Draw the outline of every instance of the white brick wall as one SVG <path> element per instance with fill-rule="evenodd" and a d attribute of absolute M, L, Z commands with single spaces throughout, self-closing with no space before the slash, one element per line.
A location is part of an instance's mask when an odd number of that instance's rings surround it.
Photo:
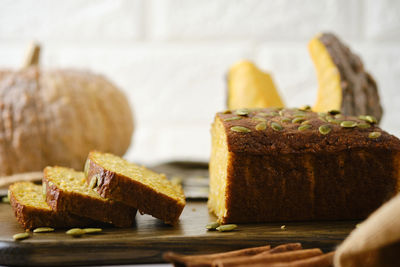
<path fill-rule="evenodd" d="M 215 112 L 225 107 L 225 74 L 231 63 L 244 58 L 254 60 L 259 66 L 272 73 L 287 105 L 294 106 L 314 103 L 317 88 L 315 72 L 307 50 L 307 42 L 315 34 L 321 31 L 333 31 L 351 45 L 352 49 L 361 55 L 366 65 L 378 81 L 385 112 L 382 127 L 400 136 L 400 92 L 398 88 L 400 81 L 400 1 L 348 0 L 281 0 L 277 1 L 247 0 L 242 1 L 226 0 L 203 1 L 189 0 L 75 0 L 62 2 L 49 0 L 23 1 L 2 0 L 0 4 L 0 67 L 17 68 L 23 60 L 25 45 L 34 38 L 43 44 L 42 64 L 45 68 L 60 67 L 88 68 L 106 75 L 124 90 L 133 106 L 136 120 L 136 130 L 132 146 L 127 155 L 132 160 L 149 163 L 170 159 L 198 159 L 207 160 L 210 147 L 209 129 Z"/>

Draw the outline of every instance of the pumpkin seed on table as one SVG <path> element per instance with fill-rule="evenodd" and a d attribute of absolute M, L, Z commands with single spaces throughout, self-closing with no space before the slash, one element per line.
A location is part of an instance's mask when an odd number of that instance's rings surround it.
<path fill-rule="evenodd" d="M 381 134 L 380 132 L 373 132 L 369 133 L 368 137 L 372 139 L 378 138 L 382 135 Z"/>
<path fill-rule="evenodd" d="M 20 240 L 26 239 L 30 237 L 30 234 L 27 232 L 23 232 L 25 233 L 18 233 L 14 235 L 13 234 L 13 239 L 17 241 Z"/>
<path fill-rule="evenodd" d="M 35 229 L 34 228 L 33 233 L 42 233 L 51 232 L 55 231 L 55 229 L 50 227 L 40 227 Z"/>
<path fill-rule="evenodd" d="M 221 225 L 215 229 L 221 232 L 225 232 L 232 231 L 237 228 L 237 225 L 235 224 L 228 224 L 224 225 Z"/>
<path fill-rule="evenodd" d="M 86 228 L 82 229 L 86 234 L 89 234 L 102 232 L 102 228 Z"/>
<path fill-rule="evenodd" d="M 232 131 L 237 132 L 244 133 L 248 133 L 252 131 L 248 128 L 241 126 L 234 126 L 230 128 Z"/>
<path fill-rule="evenodd" d="M 258 124 L 255 126 L 256 131 L 257 130 L 258 131 L 264 130 L 268 127 L 267 126 L 265 122 L 262 122 Z"/>
<path fill-rule="evenodd" d="M 329 126 L 331 125 L 327 125 L 327 124 L 325 125 L 321 125 L 318 130 L 319 130 L 320 133 L 324 135 L 329 134 L 329 132 L 333 129 Z"/>
<path fill-rule="evenodd" d="M 4 196 L 6 197 L 2 197 L 1 201 L 4 203 L 10 203 L 10 200 L 8 196 Z"/>
<path fill-rule="evenodd" d="M 353 128 L 357 126 L 357 122 L 351 121 L 342 121 L 340 124 L 341 127 L 346 128 Z"/>
<path fill-rule="evenodd" d="M 247 109 L 238 109 L 236 112 L 237 115 L 243 116 L 247 116 L 249 114 L 249 110 Z"/>
<path fill-rule="evenodd" d="M 71 229 L 67 231 L 66 230 L 66 234 L 70 235 L 74 237 L 79 237 L 85 234 L 86 233 L 83 229 L 77 228 L 73 228 Z"/>
<path fill-rule="evenodd" d="M 298 127 L 299 132 L 300 131 L 303 131 L 311 128 L 312 126 L 308 124 L 305 124 Z"/>
<path fill-rule="evenodd" d="M 228 121 L 241 120 L 242 118 L 243 117 L 234 116 L 236 117 L 232 117 L 224 119 L 224 121 Z"/>
<path fill-rule="evenodd" d="M 206 226 L 206 229 L 209 230 L 215 230 L 221 225 L 217 222 L 210 222 L 212 223 L 208 223 Z"/>
<path fill-rule="evenodd" d="M 272 122 L 271 124 L 271 128 L 276 131 L 280 131 L 284 129 L 283 128 L 280 124 L 276 122 Z"/>

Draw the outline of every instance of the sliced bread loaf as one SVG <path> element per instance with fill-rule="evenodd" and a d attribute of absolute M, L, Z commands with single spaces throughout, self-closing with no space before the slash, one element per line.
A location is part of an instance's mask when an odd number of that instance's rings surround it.
<path fill-rule="evenodd" d="M 46 201 L 53 210 L 60 211 L 66 211 L 95 220 L 112 224 L 119 227 L 128 227 L 134 224 L 135 221 L 136 209 L 117 201 L 101 197 L 98 193 L 89 187 L 85 181 L 85 176 L 83 172 L 79 172 L 69 168 L 59 167 L 45 167 L 44 172 L 43 184 L 46 186 Z"/>
<path fill-rule="evenodd" d="M 11 205 L 17 220 L 25 229 L 30 229 L 40 227 L 67 228 L 65 227 L 81 227 L 91 225 L 94 223 L 92 220 L 74 215 L 67 212 L 57 212 L 52 210 L 45 201 L 43 194 L 42 186 L 34 184 L 30 182 L 18 182 L 13 184 L 9 188 L 9 197 Z"/>
<path fill-rule="evenodd" d="M 143 167 L 129 162 L 115 155 L 94 151 L 89 154 L 88 159 L 85 165 L 85 171 L 87 183 L 93 186 L 98 193 L 103 197 L 111 198 L 137 208 L 139 212 L 149 214 L 163 221 L 168 224 L 174 224 L 178 221 L 179 217 L 182 212 L 185 205 L 185 197 L 181 187 L 173 184 L 168 180 L 164 174 L 159 174 Z"/>

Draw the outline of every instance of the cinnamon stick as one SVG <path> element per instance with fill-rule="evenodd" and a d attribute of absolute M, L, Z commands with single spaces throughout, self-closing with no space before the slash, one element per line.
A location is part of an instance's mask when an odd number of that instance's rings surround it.
<path fill-rule="evenodd" d="M 270 250 L 270 246 L 263 246 L 243 249 L 227 252 L 210 254 L 196 255 L 186 255 L 170 252 L 166 252 L 163 256 L 164 260 L 168 261 L 172 263 L 176 266 L 191 266 L 202 267 L 211 266 L 212 261 L 216 259 L 223 259 L 236 257 L 247 256 L 252 256 Z"/>
<path fill-rule="evenodd" d="M 305 259 L 289 262 L 282 263 L 282 262 L 269 265 L 267 266 L 270 267 L 332 267 L 333 265 L 333 261 L 334 253 L 336 252 L 331 252 L 325 254 Z M 251 267 L 264 267 L 267 265 L 263 264 L 253 264 L 255 265 L 251 265 Z"/>
<path fill-rule="evenodd" d="M 287 243 L 289 244 L 285 244 L 277 246 L 274 248 L 266 252 L 261 253 L 256 256 L 261 256 L 265 253 L 268 253 L 273 254 L 285 252 L 290 251 L 301 250 L 302 248 L 302 247 L 301 243 Z"/>
<path fill-rule="evenodd" d="M 323 254 L 320 249 L 306 249 L 304 250 L 300 250 L 290 251 L 274 254 L 267 253 L 262 256 L 252 257 L 239 257 L 223 259 L 218 259 L 212 262 L 212 267 L 239 267 L 251 265 L 256 264 L 265 264 L 278 263 L 280 262 L 285 263 L 308 258 Z"/>

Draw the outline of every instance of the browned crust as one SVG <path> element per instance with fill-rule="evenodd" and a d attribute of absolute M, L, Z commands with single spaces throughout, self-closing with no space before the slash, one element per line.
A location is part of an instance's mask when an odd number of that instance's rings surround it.
<path fill-rule="evenodd" d="M 400 151 L 400 140 L 394 136 L 389 134 L 373 124 L 369 129 L 354 128 L 348 129 L 336 124 L 328 123 L 320 120 L 318 114 L 310 111 L 306 112 L 306 118 L 312 127 L 310 130 L 302 131 L 297 130 L 300 124 L 290 123 L 282 123 L 281 120 L 284 117 L 294 118 L 292 114 L 299 112 L 294 109 L 285 109 L 282 116 L 266 116 L 268 126 L 266 130 L 259 131 L 255 130 L 255 126 L 261 122 L 251 119 L 254 117 L 264 117 L 257 114 L 264 113 L 278 112 L 280 109 L 268 108 L 251 111 L 248 116 L 242 116 L 241 120 L 223 121 L 225 119 L 237 116 L 234 111 L 229 114 L 217 113 L 216 120 L 221 119 L 227 135 L 228 150 L 231 152 L 242 152 L 261 155 L 266 154 L 319 153 L 337 153 L 337 152 L 360 148 L 365 149 L 386 149 L 392 151 Z M 320 134 L 318 130 L 320 125 L 328 124 L 332 127 L 332 131 L 327 135 Z M 250 129 L 250 133 L 235 132 L 231 130 L 231 126 L 243 126 Z M 284 131 L 274 131 L 271 127 L 271 122 L 279 122 L 283 127 Z M 368 134 L 374 131 L 381 132 L 381 137 L 374 139 L 368 138 Z M 351 120 L 359 122 L 364 122 L 356 117 L 344 116 L 339 120 Z"/>
<path fill-rule="evenodd" d="M 175 224 L 177 223 L 185 205 L 168 196 L 155 191 L 144 185 L 129 178 L 106 169 L 92 161 L 89 154 L 89 162 L 88 174 L 86 178 L 89 184 L 93 176 L 93 179 L 99 178 L 96 190 L 102 197 L 115 199 L 138 209 L 141 214 L 149 214 L 163 221 L 167 224 Z"/>
<path fill-rule="evenodd" d="M 93 221 L 87 218 L 81 217 L 71 214 L 67 212 L 59 212 L 37 208 L 21 204 L 14 196 L 13 192 L 10 192 L 10 202 L 16 218 L 23 228 L 27 229 L 31 229 L 39 227 L 67 228 L 70 227 L 83 227 L 91 225 L 95 225 Z"/>
<path fill-rule="evenodd" d="M 51 208 L 56 211 L 67 211 L 71 213 L 98 221 L 112 224 L 118 227 L 130 227 L 135 223 L 136 209 L 119 202 L 109 199 L 106 201 L 100 201 L 94 198 L 80 194 L 68 192 L 62 190 L 48 180 L 46 170 L 45 168 L 44 173 L 43 181 L 46 185 L 46 201 Z"/>

